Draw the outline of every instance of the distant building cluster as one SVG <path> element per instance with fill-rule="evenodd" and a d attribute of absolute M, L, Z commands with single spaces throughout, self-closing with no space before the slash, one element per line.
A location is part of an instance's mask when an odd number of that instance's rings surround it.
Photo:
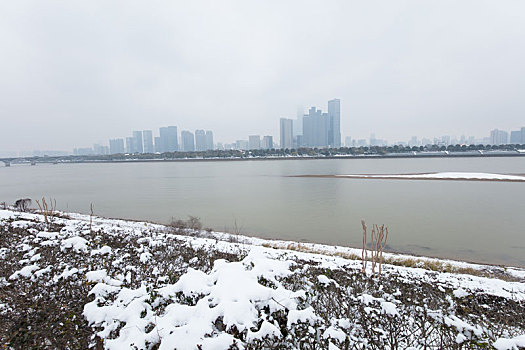
<path fill-rule="evenodd" d="M 217 149 L 222 150 L 267 150 L 271 149 L 280 148 L 273 142 L 273 136 L 269 136 L 269 135 L 261 137 L 260 135 L 250 135 L 247 140 L 237 140 L 233 143 L 228 143 L 224 144 L 220 143 L 217 143 Z"/>
<path fill-rule="evenodd" d="M 318 148 L 337 148 L 341 147 L 340 114 L 340 99 L 328 100 L 328 112 L 323 112 L 315 107 L 311 107 L 307 114 L 302 114 L 301 110 L 296 120 L 285 118 L 280 118 L 280 147 L 284 149 L 303 147 Z"/>
<path fill-rule="evenodd" d="M 109 147 L 97 144 L 94 144 L 92 148 L 74 148 L 74 155 L 94 155 L 117 154 L 126 153 L 130 154 L 145 153 L 159 153 L 181 151 L 188 152 L 214 150 L 214 137 L 212 131 L 196 130 L 195 133 L 185 130 L 181 131 L 179 142 L 178 129 L 176 126 L 168 126 L 159 128 L 159 136 L 154 137 L 152 130 L 134 131 L 131 136 L 124 138 L 109 139 Z"/>
<path fill-rule="evenodd" d="M 510 139 L 509 137 L 509 133 L 505 131 L 497 129 L 492 130 L 490 134 L 490 144 L 496 145 L 511 144 L 525 144 L 525 127 L 523 127 L 519 130 L 511 131 L 510 134 Z"/>
<path fill-rule="evenodd" d="M 414 146 L 423 146 L 432 145 L 445 146 L 461 144 L 462 145 L 495 145 L 518 144 L 525 144 L 525 127 L 520 128 L 522 129 L 509 132 L 497 129 L 491 130 L 489 137 L 477 138 L 473 136 L 467 137 L 463 135 L 458 138 L 454 136 L 446 135 L 432 139 L 426 138 L 418 138 L 417 136 L 413 136 L 407 141 L 401 141 L 390 143 L 383 139 L 379 139 L 375 137 L 375 134 L 371 134 L 370 139 L 353 139 L 349 136 L 345 137 L 345 146 L 348 147 L 375 146 L 387 146 L 396 145 L 413 147 Z"/>
<path fill-rule="evenodd" d="M 109 140 L 109 146 L 95 144 L 89 148 L 74 148 L 74 155 L 87 155 L 159 153 L 180 151 L 185 152 L 216 150 L 255 150 L 307 148 L 328 148 L 378 146 L 421 146 L 436 145 L 441 146 L 458 145 L 490 145 L 525 144 L 525 127 L 509 132 L 497 129 L 492 130 L 489 136 L 481 138 L 463 136 L 459 137 L 447 135 L 431 138 L 421 138 L 413 135 L 409 140 L 390 143 L 386 139 L 378 138 L 373 132 L 368 139 L 346 136 L 343 144 L 341 133 L 341 112 L 339 99 L 328 100 L 328 108 L 326 113 L 314 106 L 305 113 L 303 109 L 299 109 L 295 119 L 287 118 L 280 118 L 279 131 L 279 143 L 275 143 L 273 136 L 249 135 L 247 139 L 237 140 L 231 143 L 214 143 L 214 136 L 212 131 L 198 130 L 194 132 L 183 130 L 179 134 L 177 126 L 160 127 L 159 135 L 154 137 L 152 130 L 135 131 L 128 137 Z"/>

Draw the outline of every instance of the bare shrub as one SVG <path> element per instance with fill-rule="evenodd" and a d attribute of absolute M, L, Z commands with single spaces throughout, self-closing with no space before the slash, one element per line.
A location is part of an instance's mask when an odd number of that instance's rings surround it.
<path fill-rule="evenodd" d="M 90 215 L 89 228 L 91 233 L 93 232 L 92 229 L 92 220 L 94 213 L 94 207 L 92 202 L 90 205 Z"/>
<path fill-rule="evenodd" d="M 381 275 L 381 271 L 383 262 L 383 251 L 387 241 L 388 235 L 388 228 L 384 224 L 379 227 L 376 223 L 373 227 L 371 235 L 372 235 L 372 273 L 375 274 L 375 266 L 378 265 L 378 275 Z M 373 244 L 375 240 L 375 245 Z"/>
<path fill-rule="evenodd" d="M 361 222 L 363 230 L 363 235 L 362 258 L 362 262 L 363 260 L 362 268 L 362 272 L 364 273 L 366 272 L 367 260 L 368 256 L 367 255 L 367 251 L 366 247 L 367 241 L 367 228 L 366 224 L 364 220 L 361 220 Z"/>
<path fill-rule="evenodd" d="M 176 219 L 172 218 L 171 223 L 170 221 L 169 226 L 177 231 L 179 231 L 187 228 L 186 222 L 180 219 Z"/>
<path fill-rule="evenodd" d="M 15 201 L 14 205 L 17 210 L 24 212 L 26 212 L 29 208 L 32 202 L 33 201 L 29 198 L 22 198 L 24 199 L 19 199 Z M 5 210 L 5 207 L 4 208 Z"/>
<path fill-rule="evenodd" d="M 370 233 L 371 242 L 370 243 L 371 256 L 372 274 L 374 277 L 376 274 L 376 266 L 378 266 L 378 271 L 377 276 L 381 275 L 382 270 L 383 258 L 383 253 L 388 237 L 388 228 L 384 224 L 380 225 L 374 224 Z M 365 221 L 361 220 L 363 231 L 363 238 L 362 257 L 363 263 L 362 268 L 362 272 L 365 273 L 367 264 L 368 257 L 367 246 L 367 227 Z"/>
<path fill-rule="evenodd" d="M 233 243 L 238 243 L 239 241 L 239 237 L 241 233 L 242 229 L 242 226 L 239 226 L 236 219 L 235 221 L 234 219 L 234 224 L 233 228 L 232 235 L 230 235 L 229 241 Z"/>
<path fill-rule="evenodd" d="M 189 216 L 187 222 L 187 227 L 195 231 L 200 231 L 202 228 L 202 224 L 199 217 L 191 216 Z"/>
<path fill-rule="evenodd" d="M 56 200 L 51 199 L 50 197 L 49 202 L 49 204 L 43 196 L 41 202 L 38 200 L 36 200 L 40 213 L 45 216 L 44 217 L 46 224 L 50 224 L 50 217 L 54 215 L 54 211 L 56 210 Z"/>
<path fill-rule="evenodd" d="M 189 216 L 187 221 L 179 219 L 172 218 L 172 219 L 168 226 L 177 233 L 194 234 L 199 232 L 202 228 L 202 224 L 199 217 Z M 186 230 L 191 230 L 191 232 L 183 232 Z"/>

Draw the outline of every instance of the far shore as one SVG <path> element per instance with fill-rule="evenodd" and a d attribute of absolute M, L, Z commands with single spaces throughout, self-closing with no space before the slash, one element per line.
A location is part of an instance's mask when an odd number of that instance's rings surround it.
<path fill-rule="evenodd" d="M 0 158 L 0 162 L 9 162 L 14 165 L 17 164 L 27 164 L 34 162 L 36 166 L 40 163 L 53 164 L 105 163 L 139 163 L 162 162 L 207 162 L 240 161 L 270 161 L 277 160 L 281 161 L 290 160 L 328 160 L 341 159 L 348 160 L 371 159 L 408 159 L 431 158 L 478 158 L 511 157 L 525 157 L 525 152 L 512 152 L 488 152 L 484 153 L 474 152 L 441 152 L 403 153 L 375 154 L 349 155 L 313 156 L 295 156 L 239 157 L 233 157 L 193 158 L 150 158 L 140 159 L 136 158 L 116 159 L 99 159 L 80 156 L 44 157 L 34 157 Z"/>

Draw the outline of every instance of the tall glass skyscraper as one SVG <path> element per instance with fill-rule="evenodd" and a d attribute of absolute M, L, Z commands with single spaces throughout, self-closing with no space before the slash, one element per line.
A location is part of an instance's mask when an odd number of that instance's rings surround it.
<path fill-rule="evenodd" d="M 159 139 L 160 145 L 156 148 L 158 148 L 159 152 L 173 152 L 178 150 L 178 130 L 176 126 L 170 126 L 166 127 L 161 127 L 159 130 Z"/>
<path fill-rule="evenodd" d="M 293 148 L 293 119 L 281 118 L 280 121 L 280 146 L 283 150 L 284 149 L 288 148 L 289 149 Z"/>
<path fill-rule="evenodd" d="M 204 130 L 196 130 L 195 133 L 195 145 L 196 151 L 205 151 L 206 149 L 206 134 Z"/>
<path fill-rule="evenodd" d="M 133 144 L 134 148 L 133 153 L 144 153 L 143 142 L 143 136 L 142 131 L 133 131 Z"/>
<path fill-rule="evenodd" d="M 334 99 L 329 101 L 328 102 L 328 114 L 329 120 L 328 141 L 328 145 L 332 147 L 337 148 L 341 147 L 341 143 L 340 120 L 340 99 Z"/>
<path fill-rule="evenodd" d="M 144 153 L 153 153 L 154 151 L 153 139 L 153 135 L 152 130 L 144 130 L 143 133 L 143 139 L 144 149 Z"/>

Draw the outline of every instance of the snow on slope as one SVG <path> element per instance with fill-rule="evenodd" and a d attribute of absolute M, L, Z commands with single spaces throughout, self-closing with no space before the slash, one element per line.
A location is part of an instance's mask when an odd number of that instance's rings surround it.
<path fill-rule="evenodd" d="M 485 340 L 488 333 L 482 326 L 454 313 L 456 303 L 482 295 L 525 303 L 525 283 L 461 274 L 439 273 L 422 269 L 388 265 L 383 268 L 389 282 L 373 279 L 360 273 L 361 262 L 336 256 L 268 248 L 261 245 L 277 246 L 279 242 L 239 236 L 234 237 L 243 244 L 227 242 L 233 237 L 223 233 L 213 233 L 206 237 L 174 235 L 163 226 L 148 223 L 94 218 L 92 229 L 88 229 L 89 217 L 71 213 L 71 219 L 54 218 L 55 222 L 63 226 L 58 233 L 42 230 L 42 216 L 0 211 L 0 217 L 12 227 L 27 230 L 22 243 L 15 247 L 25 257 L 17 262 L 18 268 L 11 276 L 0 276 L 0 284 L 30 281 L 70 279 L 89 284 L 92 300 L 84 305 L 83 315 L 103 341 L 106 349 L 148 348 L 159 343 L 159 349 L 197 349 L 197 343 L 203 349 L 226 349 L 234 344 L 240 348 L 255 342 L 286 340 L 291 349 L 300 347 L 300 337 L 317 340 L 331 349 L 337 349 L 347 341 L 366 345 L 365 331 L 344 315 L 327 317 L 323 299 L 322 294 L 332 290 L 334 298 L 341 292 L 346 303 L 355 303 L 355 315 L 362 313 L 361 321 L 386 319 L 394 320 L 407 317 L 406 292 L 392 290 L 394 283 L 413 284 L 416 289 L 427 284 L 443 295 L 444 309 L 427 309 L 431 318 L 454 330 L 456 343 Z M 195 252 L 219 252 L 242 257 L 237 261 L 216 258 L 208 269 L 201 270 L 191 267 L 207 257 L 197 255 L 184 262 L 180 255 L 185 247 Z M 73 264 L 65 261 L 59 266 L 47 265 L 39 253 L 54 247 L 58 253 L 82 263 Z M 341 285 L 346 280 L 334 276 L 350 270 L 352 278 L 363 278 L 364 283 L 376 283 L 378 290 L 359 290 L 359 284 L 352 287 Z M 510 334 L 492 342 L 497 349 L 515 349 L 523 343 L 523 336 Z M 341 252 L 343 248 L 311 244 L 311 250 Z M 160 250 L 169 252 L 171 260 L 158 260 Z M 104 235 L 113 236 L 118 244 L 114 245 L 104 240 Z M 522 269 L 512 269 L 514 276 L 525 276 Z M 175 277 L 165 271 L 176 264 Z M 465 264 L 470 267 L 484 269 L 483 265 Z M 376 325 L 376 332 L 387 334 L 385 330 Z M 148 272 L 137 282 L 141 270 Z M 2 304 L 0 310 L 9 310 L 9 306 Z M 101 262 L 110 268 L 97 266 Z M 3 250 L 0 259 L 8 253 Z M 284 242 L 282 248 L 291 243 Z"/>

